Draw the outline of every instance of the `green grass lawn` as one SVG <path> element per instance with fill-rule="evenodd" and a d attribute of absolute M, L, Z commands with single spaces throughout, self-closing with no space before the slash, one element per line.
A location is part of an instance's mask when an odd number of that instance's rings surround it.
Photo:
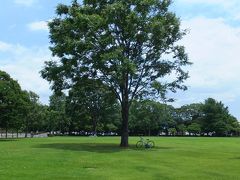
<path fill-rule="evenodd" d="M 240 138 L 187 138 L 155 137 L 150 139 L 154 140 L 157 147 L 153 149 L 149 149 L 139 150 L 135 148 L 135 144 L 138 139 L 137 137 L 130 137 L 130 148 L 124 149 L 118 147 L 120 137 L 51 137 L 53 138 L 8 140 L 0 140 L 0 179 L 6 180 L 11 179 L 91 179 L 99 180 L 116 179 L 185 179 L 225 179 L 227 180 L 240 179 Z"/>

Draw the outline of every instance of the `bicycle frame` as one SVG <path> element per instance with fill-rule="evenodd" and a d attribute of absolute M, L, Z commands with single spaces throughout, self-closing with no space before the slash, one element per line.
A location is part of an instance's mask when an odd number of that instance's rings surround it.
<path fill-rule="evenodd" d="M 144 139 L 144 138 L 140 136 L 140 140 L 137 142 L 136 146 L 139 147 L 137 146 L 141 147 L 142 147 L 142 146 L 146 148 L 150 148 L 154 147 L 154 142 L 148 139 Z"/>

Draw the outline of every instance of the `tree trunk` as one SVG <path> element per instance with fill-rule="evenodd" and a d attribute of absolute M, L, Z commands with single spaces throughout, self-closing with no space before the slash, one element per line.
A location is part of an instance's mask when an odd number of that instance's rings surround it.
<path fill-rule="evenodd" d="M 18 129 L 17 131 L 17 139 L 18 137 Z"/>
<path fill-rule="evenodd" d="M 126 101 L 122 103 L 122 112 L 121 110 L 122 116 L 122 127 L 121 142 L 120 146 L 123 147 L 128 147 L 128 139 L 129 135 L 128 128 L 128 122 L 129 108 L 128 101 Z"/>
<path fill-rule="evenodd" d="M 69 125 L 68 134 L 68 135 L 72 135 L 72 133 L 74 130 L 73 125 L 73 121 L 71 120 Z"/>
<path fill-rule="evenodd" d="M 28 130 L 26 130 L 25 133 L 25 138 L 27 138 Z"/>
<path fill-rule="evenodd" d="M 28 124 L 29 126 L 28 121 L 27 119 L 26 121 L 26 125 L 25 134 L 25 138 L 27 138 L 28 128 Z"/>
<path fill-rule="evenodd" d="M 168 136 L 169 134 L 167 127 L 165 131 L 165 136 Z"/>
<path fill-rule="evenodd" d="M 8 129 L 6 126 L 6 134 L 5 138 L 7 139 L 8 135 L 7 137 Z"/>
<path fill-rule="evenodd" d="M 96 118 L 93 117 L 93 135 L 96 136 L 97 134 L 97 122 Z"/>

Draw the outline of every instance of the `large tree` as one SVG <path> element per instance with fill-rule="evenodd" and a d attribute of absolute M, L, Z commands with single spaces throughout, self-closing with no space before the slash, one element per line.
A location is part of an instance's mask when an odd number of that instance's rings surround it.
<path fill-rule="evenodd" d="M 46 79 L 52 83 L 52 88 L 57 91 L 70 88 L 83 78 L 94 79 L 100 80 L 110 88 L 115 94 L 121 105 L 122 123 L 121 146 L 128 147 L 128 124 L 129 108 L 134 99 L 140 97 L 153 97 L 164 98 L 168 90 L 175 92 L 177 88 L 185 90 L 187 87 L 182 84 L 189 74 L 183 70 L 182 67 L 189 64 L 188 57 L 183 47 L 177 43 L 186 33 L 180 29 L 180 20 L 174 13 L 168 10 L 172 0 L 104 0 L 100 1 L 92 0 L 84 0 L 81 4 L 74 0 L 70 6 L 59 4 L 56 9 L 56 17 L 49 23 L 51 48 L 52 54 L 58 58 L 48 61 L 42 71 L 42 77 Z"/>

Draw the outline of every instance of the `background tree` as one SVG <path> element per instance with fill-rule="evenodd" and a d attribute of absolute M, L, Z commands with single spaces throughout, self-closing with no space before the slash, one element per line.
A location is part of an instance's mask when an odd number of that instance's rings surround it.
<path fill-rule="evenodd" d="M 193 134 L 196 135 L 201 133 L 201 126 L 197 123 L 194 123 L 190 124 L 187 128 L 188 132 Z"/>
<path fill-rule="evenodd" d="M 168 131 L 170 135 L 175 136 L 177 132 L 178 131 L 174 128 L 169 128 Z"/>
<path fill-rule="evenodd" d="M 201 122 L 203 129 L 204 132 L 208 134 L 209 133 L 215 133 L 215 135 L 219 136 L 223 136 L 227 135 L 230 130 L 231 130 L 232 124 L 234 121 L 231 117 L 229 113 L 228 108 L 224 106 L 225 105 L 221 102 L 217 102 L 215 99 L 209 98 L 208 98 L 202 107 L 202 111 L 204 115 L 202 118 Z"/>
<path fill-rule="evenodd" d="M 18 139 L 18 134 L 19 130 L 22 131 L 25 129 L 24 125 L 25 125 L 27 118 L 27 117 L 30 112 L 31 102 L 29 97 L 29 93 L 26 91 L 22 91 L 21 106 L 19 108 L 15 109 L 15 118 L 12 125 L 14 130 L 17 132 L 17 137 Z"/>
<path fill-rule="evenodd" d="M 25 92 L 28 97 L 28 104 L 26 105 L 27 107 L 27 111 L 25 115 L 24 121 L 25 121 L 24 125 L 25 133 L 25 137 L 27 137 L 28 133 L 29 133 L 34 130 L 37 129 L 38 125 L 39 117 L 39 96 L 35 93 L 31 91 L 27 92 L 26 90 Z"/>
<path fill-rule="evenodd" d="M 130 130 L 131 134 L 142 134 L 147 135 L 149 136 L 154 134 L 156 135 L 158 134 L 160 129 L 160 125 L 164 120 L 165 106 L 161 103 L 150 100 L 144 100 L 142 101 L 134 101 L 130 109 L 130 118 L 129 122 Z"/>
<path fill-rule="evenodd" d="M 10 76 L 10 75 L 3 71 L 0 71 L 0 126 L 6 130 L 6 139 L 9 128 L 15 128 L 19 129 L 19 124 L 21 124 L 20 119 L 21 121 L 20 117 L 24 114 L 25 110 L 25 103 L 26 97 L 20 86 L 17 81 L 13 80 Z"/>
<path fill-rule="evenodd" d="M 178 125 L 177 126 L 177 130 L 178 134 L 183 136 L 184 134 L 185 136 L 185 132 L 187 131 L 187 128 L 185 124 L 180 124 Z"/>
<path fill-rule="evenodd" d="M 164 135 L 169 135 L 168 129 L 169 130 L 171 128 L 176 128 L 177 124 L 177 113 L 176 109 L 173 106 L 165 104 L 164 105 L 163 117 L 163 121 L 161 121 L 160 128 L 161 126 L 161 131 L 162 131 L 166 134 Z"/>
<path fill-rule="evenodd" d="M 196 121 L 195 122 L 199 121 L 199 117 L 200 119 L 203 115 L 202 108 L 202 103 L 195 103 L 191 104 L 182 106 L 181 107 L 177 109 L 178 122 L 181 123 L 185 123 L 189 125 L 192 121 Z"/>
<path fill-rule="evenodd" d="M 182 85 L 183 81 L 189 76 L 181 67 L 189 64 L 188 58 L 183 47 L 176 44 L 184 35 L 185 31 L 180 30 L 180 21 L 175 14 L 169 11 L 171 0 L 150 0 L 142 1 L 136 0 L 128 1 L 124 0 L 102 1 L 83 0 L 83 4 L 79 4 L 76 0 L 69 6 L 61 4 L 57 6 L 56 11 L 57 16 L 49 23 L 50 33 L 51 50 L 53 55 L 59 57 L 57 61 L 48 61 L 42 71 L 42 77 L 51 82 L 53 90 L 59 90 L 71 88 L 73 86 L 84 77 L 91 79 L 99 79 L 110 88 L 115 94 L 121 105 L 122 123 L 121 142 L 121 146 L 125 147 L 128 146 L 128 125 L 129 109 L 133 99 L 143 96 L 148 96 L 156 97 L 156 92 L 160 97 L 164 98 L 168 90 L 175 92 L 177 88 L 185 90 L 186 86 Z M 175 79 L 171 81 L 174 78 L 164 78 L 172 73 L 174 74 Z"/>
<path fill-rule="evenodd" d="M 62 133 L 66 132 L 68 128 L 67 128 L 69 125 L 69 118 L 67 117 L 66 110 L 66 104 L 67 98 L 65 94 L 63 93 L 59 94 L 53 93 L 54 94 L 50 96 L 49 111 L 51 118 L 49 119 L 55 128 L 52 127 L 48 129 L 53 129 L 50 131 L 59 131 Z"/>
<path fill-rule="evenodd" d="M 97 133 L 97 129 L 104 126 L 107 122 L 111 121 L 115 122 L 111 119 L 115 118 L 116 106 L 117 103 L 114 97 L 108 87 L 104 85 L 101 81 L 97 80 L 84 79 L 73 87 L 69 93 L 68 100 L 68 108 L 71 112 L 72 112 L 70 116 L 74 116 L 79 119 L 84 120 L 86 125 L 91 125 L 92 129 L 92 132 L 95 136 Z M 75 111 L 71 111 L 71 109 L 74 110 Z M 86 123 L 87 121 L 90 123 Z"/>
<path fill-rule="evenodd" d="M 239 136 L 240 136 L 240 124 L 238 120 L 234 117 L 231 117 L 236 120 L 233 120 L 231 132 L 234 134 L 232 135 Z"/>

